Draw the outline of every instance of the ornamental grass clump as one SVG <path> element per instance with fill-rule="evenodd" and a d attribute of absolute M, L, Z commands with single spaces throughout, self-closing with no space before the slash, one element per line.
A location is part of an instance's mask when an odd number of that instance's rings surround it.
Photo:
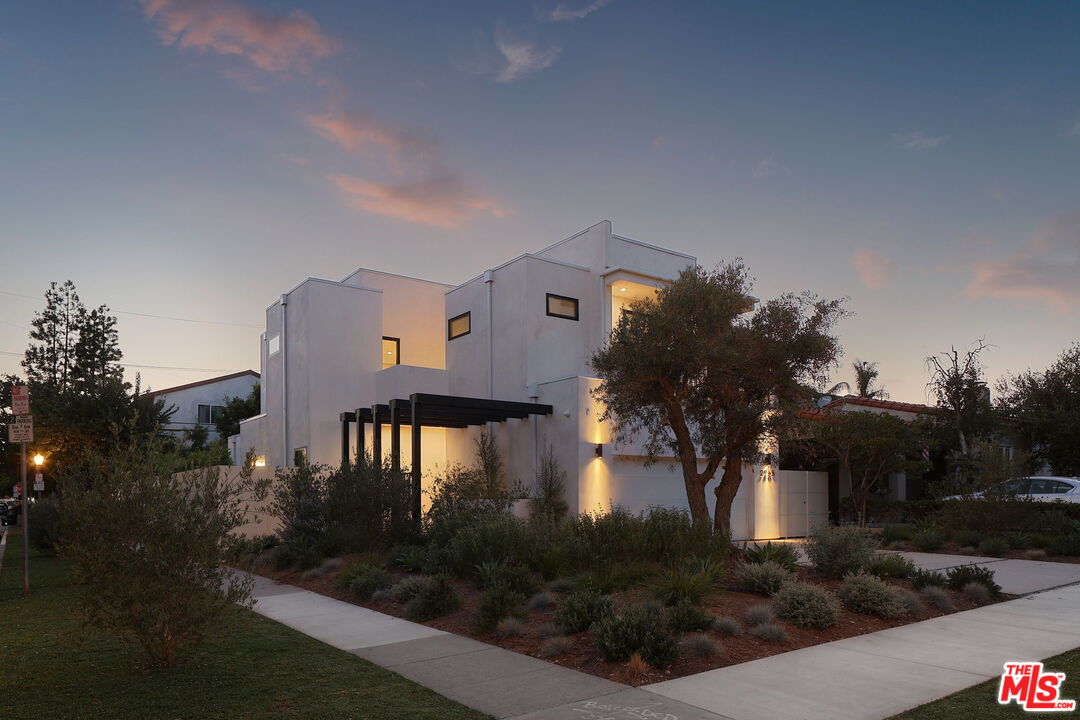
<path fill-rule="evenodd" d="M 986 586 L 979 582 L 968 582 L 963 588 L 962 592 L 966 598 L 978 605 L 984 605 L 988 603 L 992 600 L 992 593 Z"/>
<path fill-rule="evenodd" d="M 872 615 L 885 619 L 894 619 L 907 613 L 907 604 L 898 591 L 876 576 L 866 573 L 857 573 L 846 576 L 839 591 L 839 596 L 844 605 L 855 612 Z"/>
<path fill-rule="evenodd" d="M 765 641 L 771 643 L 780 643 L 787 641 L 787 636 L 783 627 L 775 623 L 764 623 L 751 628 L 748 633 Z"/>
<path fill-rule="evenodd" d="M 798 557 L 794 546 L 789 544 L 767 542 L 763 545 L 755 545 L 746 547 L 744 551 L 744 559 L 746 563 L 753 564 L 772 562 L 793 573 L 797 568 Z"/>
<path fill-rule="evenodd" d="M 837 623 L 840 611 L 840 604 L 836 596 L 825 588 L 813 584 L 798 582 L 788 582 L 772 598 L 772 605 L 778 617 L 800 627 L 821 629 L 833 626 Z"/>
<path fill-rule="evenodd" d="M 718 633 L 727 636 L 737 636 L 742 634 L 742 629 L 738 622 L 734 618 L 727 616 L 716 618 L 712 630 Z"/>
<path fill-rule="evenodd" d="M 625 662 L 635 653 L 639 653 L 653 668 L 664 669 L 678 658 L 679 648 L 678 637 L 670 631 L 662 612 L 642 606 L 634 606 L 608 616 L 596 623 L 593 629 L 596 646 L 607 662 Z"/>
<path fill-rule="evenodd" d="M 969 564 L 952 568 L 946 571 L 946 585 L 950 590 L 961 591 L 969 582 L 977 582 L 983 584 L 995 597 L 1001 594 L 1001 588 L 994 580 L 994 571 L 988 568 L 973 564 Z"/>
<path fill-rule="evenodd" d="M 481 632 L 491 632 L 500 621 L 508 617 L 520 618 L 523 614 L 524 596 L 509 586 L 503 585 L 495 585 L 482 592 L 475 620 L 476 629 Z"/>
<path fill-rule="evenodd" d="M 784 583 L 792 579 L 792 573 L 786 568 L 771 560 L 766 560 L 760 562 L 741 565 L 734 571 L 734 578 L 740 589 L 750 592 L 768 596 L 777 592 Z"/>
<path fill-rule="evenodd" d="M 947 591 L 941 587 L 929 586 L 921 590 L 924 599 L 930 604 L 939 610 L 947 613 L 951 612 L 955 609 L 951 599 Z"/>
<path fill-rule="evenodd" d="M 744 621 L 748 627 L 754 627 L 758 625 L 775 622 L 776 615 L 772 607 L 769 603 L 763 603 L 751 607 L 744 613 Z"/>
<path fill-rule="evenodd" d="M 427 579 L 413 598 L 406 603 L 405 609 L 406 615 L 410 620 L 423 621 L 446 615 L 460 608 L 460 597 L 447 576 L 434 576 Z"/>
<path fill-rule="evenodd" d="M 720 643 L 714 640 L 707 635 L 698 633 L 686 636 L 680 642 L 680 654 L 685 657 L 708 660 L 717 657 L 722 653 L 723 649 Z"/>

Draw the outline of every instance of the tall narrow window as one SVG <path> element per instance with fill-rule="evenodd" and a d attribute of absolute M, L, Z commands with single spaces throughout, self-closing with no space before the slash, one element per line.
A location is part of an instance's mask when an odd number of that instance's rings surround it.
<path fill-rule="evenodd" d="M 546 296 L 546 314 L 549 316 L 579 321 L 579 299 L 548 293 Z"/>
<path fill-rule="evenodd" d="M 305 446 L 294 449 L 294 466 L 300 467 L 306 465 L 308 461 L 308 448 Z"/>
<path fill-rule="evenodd" d="M 384 369 L 400 364 L 400 339 L 392 337 L 382 337 L 382 368 Z"/>
<path fill-rule="evenodd" d="M 471 313 L 467 312 L 449 319 L 448 324 L 448 340 L 452 340 L 459 337 L 469 334 L 471 331 Z"/>
<path fill-rule="evenodd" d="M 274 335 L 267 340 L 267 352 L 268 356 L 272 356 L 278 352 L 280 348 L 280 335 Z"/>

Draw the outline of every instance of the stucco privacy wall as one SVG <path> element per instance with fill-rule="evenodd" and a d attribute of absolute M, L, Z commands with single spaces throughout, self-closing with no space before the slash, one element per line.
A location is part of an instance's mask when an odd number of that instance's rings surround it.
<path fill-rule="evenodd" d="M 245 510 L 245 523 L 236 529 L 234 533 L 250 538 L 274 534 L 281 528 L 280 519 L 270 513 L 268 509 L 272 496 L 269 492 L 261 501 L 251 492 L 244 492 L 239 495 L 239 500 Z M 230 484 L 239 483 L 243 468 L 238 466 L 219 465 L 200 470 L 176 473 L 172 476 L 182 482 L 192 482 L 195 476 L 205 472 L 217 473 L 220 480 Z M 264 483 L 271 489 L 276 469 L 268 467 L 252 468 L 250 479 L 254 482 Z"/>

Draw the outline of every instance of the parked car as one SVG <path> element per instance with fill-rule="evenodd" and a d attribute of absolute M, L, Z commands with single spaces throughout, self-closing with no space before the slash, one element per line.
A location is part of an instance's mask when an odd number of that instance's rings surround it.
<path fill-rule="evenodd" d="M 1001 495 L 1021 499 L 1048 502 L 1061 502 L 1080 503 L 1080 478 L 1072 477 L 1042 476 L 1033 476 L 1021 478 L 1007 482 L 1002 487 Z M 978 492 L 968 496 L 962 496 L 958 495 L 945 498 L 945 500 L 959 500 L 967 497 L 980 498 L 984 496 L 985 492 Z"/>

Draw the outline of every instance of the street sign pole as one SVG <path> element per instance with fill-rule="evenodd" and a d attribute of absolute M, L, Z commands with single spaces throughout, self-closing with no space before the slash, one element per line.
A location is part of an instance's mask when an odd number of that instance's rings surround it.
<path fill-rule="evenodd" d="M 22 513 L 21 518 L 23 549 L 23 596 L 27 597 L 29 593 L 29 507 L 28 496 L 26 442 L 22 442 L 21 449 Z"/>

